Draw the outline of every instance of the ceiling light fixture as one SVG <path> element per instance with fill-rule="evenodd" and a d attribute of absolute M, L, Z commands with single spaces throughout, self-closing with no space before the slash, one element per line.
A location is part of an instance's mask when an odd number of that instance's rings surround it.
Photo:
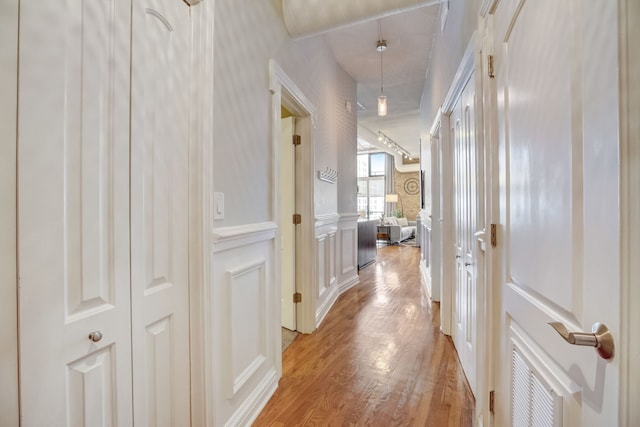
<path fill-rule="evenodd" d="M 378 98 L 378 108 L 377 112 L 378 116 L 387 116 L 387 98 L 383 92 L 383 58 L 382 53 L 386 50 L 387 46 L 386 40 L 382 39 L 382 35 L 381 24 L 379 20 L 378 22 L 379 38 L 377 42 L 376 50 L 380 53 L 380 84 L 381 88 L 380 95 Z"/>
<path fill-rule="evenodd" d="M 413 160 L 411 153 L 399 144 L 390 138 L 385 134 L 381 131 L 378 131 L 378 140 L 383 142 L 384 144 L 389 146 L 393 150 L 402 155 L 401 156 L 410 160 Z"/>

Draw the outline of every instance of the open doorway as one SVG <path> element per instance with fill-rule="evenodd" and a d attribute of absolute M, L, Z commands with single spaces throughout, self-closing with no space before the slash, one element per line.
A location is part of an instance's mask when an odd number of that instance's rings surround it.
<path fill-rule="evenodd" d="M 315 109 L 303 93 L 278 65 L 275 61 L 270 60 L 270 88 L 272 95 L 272 142 L 274 167 L 273 172 L 273 216 L 278 225 L 279 231 L 275 248 L 277 253 L 276 270 L 276 282 L 280 288 L 281 314 L 287 329 L 294 330 L 300 333 L 312 333 L 316 326 L 316 302 L 317 296 L 314 291 L 316 269 L 315 256 L 314 173 L 313 136 Z M 293 146 L 293 133 L 297 135 Z"/>

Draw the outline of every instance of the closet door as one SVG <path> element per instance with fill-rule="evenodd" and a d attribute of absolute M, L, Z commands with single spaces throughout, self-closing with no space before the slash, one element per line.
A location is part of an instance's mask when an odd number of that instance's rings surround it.
<path fill-rule="evenodd" d="M 23 426 L 126 426 L 132 424 L 129 247 L 129 58 L 130 1 L 117 0 L 50 0 L 43 2 L 21 2 L 20 18 L 18 152 L 18 226 L 21 418 Z"/>
<path fill-rule="evenodd" d="M 454 194 L 456 270 L 454 317 L 453 340 L 472 392 L 476 394 L 476 361 L 477 291 L 476 286 L 477 246 L 474 234 L 477 229 L 477 211 L 478 207 L 477 190 L 475 111 L 475 87 L 473 75 L 469 79 L 451 115 L 452 136 L 454 164 Z"/>
<path fill-rule="evenodd" d="M 131 197 L 132 301 L 134 418 L 136 425 L 171 426 L 188 426 L 190 422 L 189 318 L 188 281 L 188 179 L 189 119 L 190 23 L 188 6 L 181 0 L 135 0 L 133 8 L 132 43 L 131 164 Z"/>

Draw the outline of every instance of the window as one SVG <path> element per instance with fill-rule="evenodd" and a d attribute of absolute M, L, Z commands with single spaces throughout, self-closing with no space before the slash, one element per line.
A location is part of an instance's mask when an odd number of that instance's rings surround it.
<path fill-rule="evenodd" d="M 386 159 L 385 153 L 373 153 L 371 154 L 361 154 L 357 156 L 358 189 L 357 206 L 359 212 L 364 212 L 367 219 L 373 219 L 381 218 L 384 214 Z"/>

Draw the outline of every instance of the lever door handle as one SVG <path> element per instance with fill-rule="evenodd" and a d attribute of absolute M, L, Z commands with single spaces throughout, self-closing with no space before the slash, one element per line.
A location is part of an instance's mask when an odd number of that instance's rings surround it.
<path fill-rule="evenodd" d="M 596 323 L 592 326 L 592 333 L 576 332 L 568 332 L 565 326 L 560 322 L 550 322 L 549 324 L 560 334 L 565 341 L 573 345 L 595 347 L 599 355 L 603 358 L 608 360 L 612 358 L 614 354 L 614 342 L 612 334 L 604 324 Z"/>

